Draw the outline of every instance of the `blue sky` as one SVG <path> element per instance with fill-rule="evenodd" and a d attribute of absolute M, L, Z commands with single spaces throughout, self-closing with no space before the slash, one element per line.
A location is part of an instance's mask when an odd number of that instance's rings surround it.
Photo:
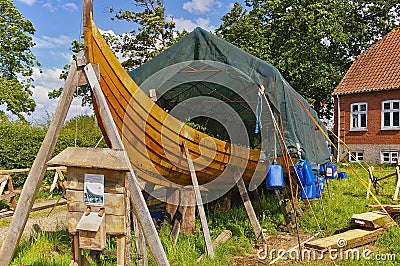
<path fill-rule="evenodd" d="M 79 39 L 82 34 L 82 0 L 14 0 L 14 4 L 24 17 L 32 22 L 36 30 L 34 37 L 35 46 L 32 51 L 37 57 L 41 64 L 42 74 L 37 68 L 34 74 L 34 81 L 33 97 L 37 104 L 36 111 L 27 120 L 33 122 L 43 122 L 54 113 L 57 104 L 56 100 L 47 99 L 47 93 L 55 88 L 62 87 L 63 83 L 58 77 L 64 65 L 71 62 L 72 53 L 69 49 L 72 40 Z M 179 1 L 165 0 L 166 13 L 173 18 L 178 29 L 185 29 L 189 31 L 199 26 L 212 31 L 221 24 L 220 18 L 229 11 L 235 0 L 185 0 Z M 128 32 L 133 29 L 134 25 L 127 22 L 111 20 L 112 15 L 108 11 L 111 6 L 114 10 L 125 9 L 133 10 L 135 7 L 133 1 L 127 0 L 94 0 L 94 21 L 102 31 L 111 31 L 117 34 Z M 82 113 L 91 113 L 90 108 L 82 108 L 79 101 L 74 101 L 69 113 L 69 118 Z"/>

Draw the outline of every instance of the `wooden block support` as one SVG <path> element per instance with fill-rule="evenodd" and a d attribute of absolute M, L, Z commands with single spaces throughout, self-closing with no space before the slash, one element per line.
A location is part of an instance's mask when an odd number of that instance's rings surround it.
<path fill-rule="evenodd" d="M 173 222 L 173 226 L 171 232 L 172 238 L 173 236 L 174 243 L 177 243 L 178 238 L 181 228 L 181 224 L 183 223 L 185 216 L 186 211 L 188 206 L 188 196 L 186 191 L 182 191 L 181 196 L 182 196 L 181 199 L 180 204 L 176 212 L 172 221 Z"/>
<path fill-rule="evenodd" d="M 183 217 L 182 216 L 182 221 L 181 225 L 180 232 L 185 233 L 191 233 L 193 234 L 195 230 L 195 222 L 196 204 L 196 200 L 195 195 L 193 189 L 189 188 L 184 188 L 186 189 L 181 192 L 181 200 L 182 202 L 182 197 L 185 197 L 187 200 L 187 207 Z"/>

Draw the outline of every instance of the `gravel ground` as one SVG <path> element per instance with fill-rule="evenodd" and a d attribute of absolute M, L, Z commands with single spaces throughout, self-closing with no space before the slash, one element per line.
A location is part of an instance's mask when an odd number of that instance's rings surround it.
<path fill-rule="evenodd" d="M 23 233 L 22 238 L 28 238 L 33 233 L 38 230 L 47 231 L 57 231 L 62 229 L 67 228 L 67 215 L 66 206 L 60 206 L 53 209 L 49 215 L 50 209 L 31 213 L 26 225 Z M 8 225 L 0 226 L 0 244 L 1 246 L 6 236 L 9 229 L 9 223 L 6 224 Z M 9 218 L 5 218 L 0 220 L 1 224 L 5 223 L 2 221 L 11 221 L 11 217 Z"/>

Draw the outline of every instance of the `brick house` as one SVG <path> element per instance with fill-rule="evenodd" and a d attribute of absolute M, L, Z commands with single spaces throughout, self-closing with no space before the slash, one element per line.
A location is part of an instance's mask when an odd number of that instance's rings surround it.
<path fill-rule="evenodd" d="M 334 99 L 334 118 L 335 122 L 334 133 L 350 147 L 354 156 L 361 161 L 377 163 L 396 163 L 399 157 L 400 149 L 400 46 L 400 28 L 396 28 L 357 57 L 333 93 Z M 354 161 L 347 150 L 339 143 L 337 158 L 341 160 L 347 158 L 351 161 Z"/>

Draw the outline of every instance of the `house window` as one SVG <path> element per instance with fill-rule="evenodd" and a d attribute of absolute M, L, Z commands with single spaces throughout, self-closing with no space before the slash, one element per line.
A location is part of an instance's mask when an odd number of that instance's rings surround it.
<path fill-rule="evenodd" d="M 354 130 L 363 130 L 367 129 L 367 103 L 354 103 L 352 104 L 351 105 L 351 129 Z"/>
<path fill-rule="evenodd" d="M 364 152 L 362 151 L 356 151 L 349 153 L 349 160 L 350 162 L 363 161 L 364 159 Z"/>
<path fill-rule="evenodd" d="M 381 153 L 381 162 L 384 163 L 397 163 L 398 159 L 398 155 L 399 155 L 398 151 L 384 151 L 382 152 Z"/>
<path fill-rule="evenodd" d="M 391 100 L 387 101 L 383 101 L 382 104 L 382 128 L 386 129 L 389 128 L 400 128 L 400 100 Z"/>

